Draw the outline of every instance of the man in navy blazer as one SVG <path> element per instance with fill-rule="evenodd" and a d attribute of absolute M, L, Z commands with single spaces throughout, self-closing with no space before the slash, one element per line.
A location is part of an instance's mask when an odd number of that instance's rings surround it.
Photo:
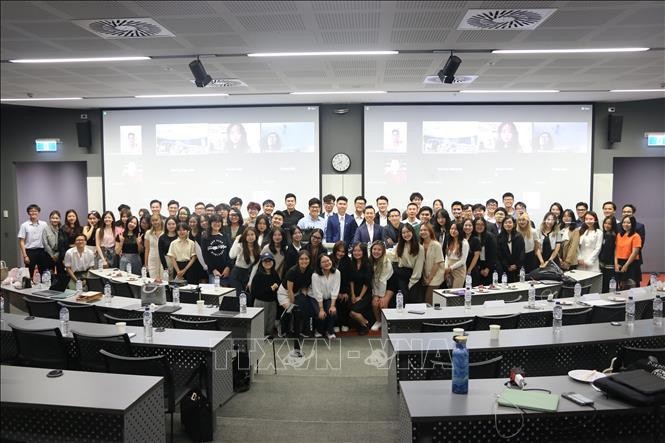
<path fill-rule="evenodd" d="M 348 202 L 347 198 L 344 196 L 337 197 L 337 214 L 334 214 L 328 217 L 326 231 L 326 242 L 333 243 L 342 240 L 349 246 L 353 239 L 357 226 L 354 217 L 350 214 L 346 213 Z M 341 220 L 344 220 L 342 227 Z"/>
<path fill-rule="evenodd" d="M 375 223 L 375 209 L 370 205 L 365 207 L 364 214 L 364 221 L 356 230 L 353 240 L 353 244 L 360 242 L 370 244 L 377 240 L 384 241 L 384 235 L 383 228 L 377 223 Z"/>

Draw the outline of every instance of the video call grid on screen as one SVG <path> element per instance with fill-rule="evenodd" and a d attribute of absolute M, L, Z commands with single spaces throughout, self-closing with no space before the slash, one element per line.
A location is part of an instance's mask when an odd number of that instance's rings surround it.
<path fill-rule="evenodd" d="M 552 202 L 558 201 L 566 208 L 573 208 L 577 201 L 590 201 L 593 108 L 591 104 L 540 105 L 366 105 L 364 109 L 364 186 L 366 197 L 371 200 L 382 194 L 389 197 L 391 204 L 403 210 L 410 194 L 415 191 L 423 193 L 427 206 L 436 198 L 442 199 L 448 211 L 451 201 L 458 200 L 467 203 L 484 203 L 489 198 L 497 199 L 501 206 L 501 195 L 506 191 L 514 192 L 516 201 L 524 201 L 533 220 L 540 221 Z"/>
<path fill-rule="evenodd" d="M 103 110 L 104 170 L 105 200 L 106 208 L 115 209 L 121 203 L 128 203 L 134 211 L 147 206 L 150 200 L 157 198 L 166 206 L 167 200 L 174 199 L 192 210 L 194 203 L 199 201 L 216 204 L 229 201 L 232 196 L 240 196 L 244 202 L 255 201 L 260 203 L 269 197 L 276 201 L 278 209 L 283 208 L 283 197 L 288 192 L 295 192 L 299 198 L 298 207 L 304 209 L 309 196 L 319 195 L 319 108 L 315 106 L 281 107 L 156 109 L 142 110 Z"/>

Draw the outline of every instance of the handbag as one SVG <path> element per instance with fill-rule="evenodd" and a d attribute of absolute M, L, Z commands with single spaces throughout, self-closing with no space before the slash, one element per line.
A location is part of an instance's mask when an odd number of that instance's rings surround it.
<path fill-rule="evenodd" d="M 632 405 L 639 406 L 646 406 L 665 405 L 665 384 L 662 378 L 643 369 L 635 370 L 617 373 L 594 381 L 593 385 L 605 392 L 608 396 L 617 398 Z"/>
<path fill-rule="evenodd" d="M 141 288 L 141 305 L 148 305 L 153 304 L 158 305 L 162 305 L 166 304 L 166 293 L 165 286 L 161 285 L 157 285 L 152 283 L 145 283 Z"/>
<path fill-rule="evenodd" d="M 212 441 L 213 437 L 213 416 L 211 406 L 209 401 L 200 389 L 196 388 L 191 390 L 180 400 L 181 422 L 188 437 L 196 442 L 203 442 Z"/>

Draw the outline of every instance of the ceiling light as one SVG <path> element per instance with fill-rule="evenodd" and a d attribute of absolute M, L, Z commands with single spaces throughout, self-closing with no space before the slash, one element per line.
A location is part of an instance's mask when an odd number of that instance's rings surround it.
<path fill-rule="evenodd" d="M 588 48 L 566 49 L 516 49 L 494 50 L 491 52 L 494 54 L 538 54 L 561 53 L 602 53 L 625 52 L 640 52 L 647 51 L 651 48 L 631 47 L 625 48 Z"/>
<path fill-rule="evenodd" d="M 289 93 L 292 95 L 327 95 L 348 94 L 384 94 L 388 91 L 382 91 L 374 90 L 372 91 L 315 91 L 293 92 Z"/>
<path fill-rule="evenodd" d="M 194 93 L 190 94 L 165 94 L 143 95 L 138 95 L 133 98 L 169 98 L 190 97 L 216 97 L 227 96 L 230 94 L 224 93 L 209 93 L 201 94 Z"/>
<path fill-rule="evenodd" d="M 462 61 L 458 56 L 453 55 L 451 50 L 451 54 L 444 66 L 437 74 L 442 83 L 452 84 L 455 78 L 454 75 L 459 67 Z"/>
<path fill-rule="evenodd" d="M 196 86 L 201 88 L 206 86 L 212 81 L 212 77 L 207 73 L 201 61 L 197 57 L 197 59 L 189 63 L 189 67 L 194 77 L 195 82 Z"/>
<path fill-rule="evenodd" d="M 4 102 L 15 101 L 54 101 L 75 100 L 80 100 L 83 98 L 81 97 L 75 97 L 53 98 L 37 98 L 31 97 L 33 98 L 4 98 L 0 99 L 0 101 Z"/>
<path fill-rule="evenodd" d="M 400 52 L 393 50 L 387 50 L 385 51 L 327 51 L 305 52 L 280 52 L 258 53 L 250 53 L 246 55 L 249 57 L 279 57 L 302 56 L 344 56 L 351 55 L 349 56 L 358 55 L 394 55 Z"/>
<path fill-rule="evenodd" d="M 150 60 L 152 57 L 144 56 L 137 56 L 133 57 L 104 57 L 82 58 L 65 58 L 43 59 L 13 59 L 8 61 L 12 63 L 66 63 L 89 62 L 102 62 L 125 61 L 137 61 Z"/>
<path fill-rule="evenodd" d="M 561 92 L 558 90 L 461 90 L 460 93 L 482 93 L 486 94 L 501 93 L 535 93 L 533 94 L 542 93 L 556 93 Z"/>
<path fill-rule="evenodd" d="M 618 93 L 625 92 L 665 92 L 665 89 L 614 89 L 609 91 L 610 92 L 614 92 Z"/>

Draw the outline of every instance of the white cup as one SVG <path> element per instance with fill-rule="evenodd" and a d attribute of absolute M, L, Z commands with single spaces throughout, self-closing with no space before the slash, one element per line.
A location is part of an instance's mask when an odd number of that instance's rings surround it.
<path fill-rule="evenodd" d="M 500 325 L 492 324 L 490 326 L 489 324 L 490 335 L 490 339 L 493 340 L 497 340 L 499 339 L 500 331 Z"/>
<path fill-rule="evenodd" d="M 126 322 L 116 322 L 115 325 L 118 330 L 119 333 L 122 334 L 126 333 Z"/>
<path fill-rule="evenodd" d="M 457 336 L 464 335 L 464 329 L 462 328 L 454 328 L 453 331 L 453 336 Z"/>
<path fill-rule="evenodd" d="M 196 301 L 197 307 L 197 311 L 202 314 L 204 310 L 204 306 L 205 302 L 204 300 L 198 300 Z"/>

